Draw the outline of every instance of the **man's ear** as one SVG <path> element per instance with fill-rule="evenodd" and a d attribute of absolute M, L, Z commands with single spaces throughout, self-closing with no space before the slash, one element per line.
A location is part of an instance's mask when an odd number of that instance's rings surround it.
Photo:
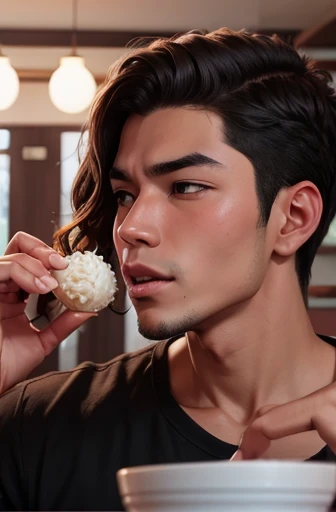
<path fill-rule="evenodd" d="M 281 256 L 289 256 L 294 254 L 310 237 L 318 227 L 322 213 L 323 205 L 321 196 L 316 186 L 311 181 L 303 181 L 293 186 L 282 189 L 279 193 L 274 203 L 272 210 L 277 217 L 278 231 L 275 242 L 274 251 Z"/>

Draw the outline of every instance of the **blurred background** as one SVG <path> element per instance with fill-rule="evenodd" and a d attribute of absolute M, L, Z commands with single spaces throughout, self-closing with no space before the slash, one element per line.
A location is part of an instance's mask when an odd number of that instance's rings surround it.
<path fill-rule="evenodd" d="M 211 30 L 225 26 L 234 29 L 246 29 L 268 34 L 275 33 L 318 61 L 320 66 L 334 73 L 336 86 L 336 0 L 171 0 L 167 2 L 159 0 L 59 0 L 55 2 L 44 0 L 12 0 L 2 2 L 0 26 L 0 255 L 15 231 L 24 230 L 51 245 L 54 228 L 65 224 L 71 219 L 70 193 L 71 185 L 78 168 L 77 146 L 93 95 L 111 65 L 126 52 L 129 42 L 139 37 L 168 36 L 195 28 Z M 38 369 L 33 375 L 56 369 L 65 370 L 85 360 L 103 362 L 125 351 L 137 349 L 148 343 L 137 332 L 135 313 L 132 309 L 123 317 L 106 309 L 71 336 Z M 309 312 L 317 332 L 336 336 L 336 230 L 333 224 L 318 254 L 313 269 L 309 303 Z M 80 150 L 85 152 L 85 135 Z"/>

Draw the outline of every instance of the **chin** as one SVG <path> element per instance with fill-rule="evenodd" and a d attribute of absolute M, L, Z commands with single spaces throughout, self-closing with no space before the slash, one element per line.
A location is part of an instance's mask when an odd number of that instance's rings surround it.
<path fill-rule="evenodd" d="M 156 326 L 152 326 L 144 325 L 139 324 L 138 327 L 139 333 L 144 337 L 150 340 L 157 341 L 164 340 L 185 332 L 185 331 L 175 328 L 162 322 Z"/>
<path fill-rule="evenodd" d="M 165 340 L 172 337 L 180 335 L 184 335 L 186 331 L 192 330 L 196 327 L 197 323 L 193 317 L 189 316 L 181 319 L 177 319 L 173 321 L 169 321 L 151 322 L 144 319 L 138 318 L 138 327 L 139 333 L 147 339 L 156 341 Z"/>

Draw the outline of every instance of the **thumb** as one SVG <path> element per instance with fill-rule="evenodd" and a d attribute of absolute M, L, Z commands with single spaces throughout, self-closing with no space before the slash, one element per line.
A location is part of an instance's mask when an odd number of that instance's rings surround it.
<path fill-rule="evenodd" d="M 257 410 L 256 417 L 257 418 L 258 418 L 264 415 L 268 412 L 277 407 L 279 406 L 276 404 L 270 404 L 272 405 L 267 405 L 263 406 Z"/>
<path fill-rule="evenodd" d="M 65 310 L 62 314 L 57 317 L 48 327 L 38 334 L 46 356 L 50 354 L 60 343 L 89 319 L 94 316 L 98 316 L 98 313 L 82 313 Z"/>
<path fill-rule="evenodd" d="M 254 459 L 262 456 L 265 451 L 269 448 L 271 441 L 265 434 L 262 427 L 263 423 L 261 418 L 271 410 L 278 406 L 275 405 L 268 405 L 260 408 L 256 414 L 256 418 L 246 429 L 242 435 L 239 444 L 238 449 L 234 454 L 230 460 L 233 461 Z"/>

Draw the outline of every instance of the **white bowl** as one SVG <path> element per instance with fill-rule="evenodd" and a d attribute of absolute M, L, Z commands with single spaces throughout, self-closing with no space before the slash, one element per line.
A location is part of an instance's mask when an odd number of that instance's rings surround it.
<path fill-rule="evenodd" d="M 273 460 L 231 462 L 227 461 L 171 464 L 143 466 L 121 469 L 117 474 L 118 485 L 124 506 L 128 512 L 232 512 L 326 512 L 333 501 L 336 491 L 336 464 L 330 463 L 285 461 Z"/>

